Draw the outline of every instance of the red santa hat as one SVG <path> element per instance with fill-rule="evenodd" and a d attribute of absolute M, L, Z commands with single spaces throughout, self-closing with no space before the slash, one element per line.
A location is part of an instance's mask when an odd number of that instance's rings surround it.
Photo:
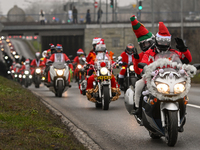
<path fill-rule="evenodd" d="M 157 34 L 156 33 L 156 37 L 165 38 L 171 39 L 171 35 L 168 30 L 166 26 L 165 26 L 163 22 L 159 22 L 159 30 Z"/>
<path fill-rule="evenodd" d="M 102 38 L 96 37 L 94 38 L 93 39 L 92 44 L 97 44 L 101 39 Z"/>
<path fill-rule="evenodd" d="M 77 52 L 77 54 L 84 54 L 84 51 L 81 49 L 80 48 Z"/>
<path fill-rule="evenodd" d="M 54 47 L 54 44 L 50 43 L 50 45 L 49 43 L 50 47 Z"/>

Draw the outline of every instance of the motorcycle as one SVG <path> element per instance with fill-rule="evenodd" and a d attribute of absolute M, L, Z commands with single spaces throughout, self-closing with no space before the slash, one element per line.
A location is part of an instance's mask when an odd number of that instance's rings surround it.
<path fill-rule="evenodd" d="M 124 86 L 124 93 L 126 92 L 130 85 L 131 86 L 135 87 L 135 84 L 138 79 L 138 77 L 134 70 L 134 66 L 132 61 L 127 67 L 125 67 L 123 66 L 122 69 L 126 69 L 126 75 L 125 73 L 123 88 Z M 119 56 L 117 62 L 118 63 L 123 59 L 121 58 L 123 57 Z M 123 65 L 126 65 L 127 65 L 127 64 L 128 63 L 123 63 Z M 117 80 L 118 82 L 118 79 Z"/>
<path fill-rule="evenodd" d="M 40 84 L 41 84 L 42 74 L 42 68 L 40 67 L 36 67 L 34 71 L 33 78 L 33 83 L 35 84 L 35 88 L 39 88 Z"/>
<path fill-rule="evenodd" d="M 104 110 L 108 110 L 110 102 L 113 101 L 117 100 L 120 94 L 121 94 L 120 91 L 114 91 L 114 93 L 111 89 L 111 79 L 113 76 L 112 72 L 113 70 L 113 65 L 111 65 L 111 61 L 105 58 L 105 54 L 104 53 L 100 53 L 96 55 L 97 60 L 94 66 L 92 66 L 95 73 L 94 77 L 97 80 L 93 81 L 93 85 L 94 91 L 91 93 L 93 97 L 89 100 L 95 103 L 96 108 L 101 108 Z"/>
<path fill-rule="evenodd" d="M 55 93 L 56 98 L 57 97 L 62 97 L 62 93 L 63 93 L 70 87 L 71 87 L 68 82 L 69 72 L 69 68 L 68 64 L 67 64 L 64 62 L 56 62 L 52 63 L 50 60 L 48 63 L 49 65 L 52 64 L 50 67 L 50 72 L 51 80 L 52 84 L 49 87 L 50 90 L 54 93 Z"/>
<path fill-rule="evenodd" d="M 24 72 L 22 76 L 23 77 L 22 82 L 23 84 L 26 88 L 32 84 L 32 78 L 31 71 L 27 69 L 25 70 L 24 71 Z"/>
<path fill-rule="evenodd" d="M 86 74 L 87 73 L 86 70 L 85 66 L 86 62 L 86 58 L 84 57 L 79 57 L 79 64 L 77 64 L 76 69 L 75 69 L 77 73 L 75 77 L 77 82 L 78 82 L 78 84 L 81 94 L 86 95 L 86 89 L 87 85 Z"/>
<path fill-rule="evenodd" d="M 169 52 L 167 53 L 161 53 L 156 55 L 154 62 L 149 65 L 144 67 L 143 64 L 139 63 L 144 72 L 143 78 L 146 80 L 146 84 L 142 91 L 142 95 L 140 101 L 140 105 L 139 110 L 141 117 L 134 115 L 136 119 L 139 124 L 144 126 L 149 132 L 150 137 L 154 139 L 164 136 L 168 146 L 173 146 L 176 144 L 178 136 L 178 132 L 183 132 L 183 126 L 186 121 L 186 106 L 189 100 L 187 95 L 190 89 L 190 85 L 191 79 L 196 73 L 196 68 L 192 65 L 187 64 L 182 64 L 177 54 L 173 52 Z M 129 88 L 126 93 L 125 98 L 125 105 L 127 110 L 131 115 L 134 107 L 134 88 Z"/>

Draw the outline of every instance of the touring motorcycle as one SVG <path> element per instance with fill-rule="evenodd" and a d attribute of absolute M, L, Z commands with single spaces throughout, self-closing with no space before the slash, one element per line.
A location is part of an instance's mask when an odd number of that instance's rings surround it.
<path fill-rule="evenodd" d="M 93 97 L 89 100 L 95 103 L 96 108 L 102 108 L 103 110 L 107 110 L 109 109 L 109 105 L 111 101 L 114 101 L 118 99 L 120 94 L 121 94 L 120 91 L 112 91 L 111 88 L 111 79 L 114 75 L 112 73 L 113 69 L 113 65 L 112 65 L 110 60 L 106 59 L 108 57 L 105 57 L 105 53 L 98 53 L 96 57 L 97 60 L 96 61 L 93 67 L 94 73 L 95 81 L 93 81 L 93 85 L 94 91 L 92 91 L 92 95 Z"/>
<path fill-rule="evenodd" d="M 31 71 L 29 65 L 26 65 L 26 68 L 23 73 L 22 78 L 23 76 L 22 83 L 26 88 L 32 84 L 32 78 Z"/>
<path fill-rule="evenodd" d="M 41 84 L 42 76 L 42 68 L 40 67 L 36 67 L 34 71 L 33 78 L 33 83 L 35 84 L 35 88 L 39 88 L 40 84 Z"/>
<path fill-rule="evenodd" d="M 66 62 L 62 62 L 60 61 L 52 63 L 50 60 L 48 63 L 49 65 L 52 64 L 50 67 L 50 71 L 51 81 L 52 84 L 49 87 L 50 90 L 54 93 L 55 93 L 56 98 L 57 97 L 62 97 L 62 93 L 64 93 L 70 86 L 71 88 L 71 86 L 68 81 L 69 73 L 69 67 L 67 63 Z M 59 55 L 58 53 L 57 55 Z"/>
<path fill-rule="evenodd" d="M 191 83 L 190 85 L 191 79 L 196 73 L 196 68 L 192 65 L 186 64 L 182 64 L 177 54 L 173 52 L 164 52 L 166 53 L 157 54 L 154 62 L 149 65 L 144 67 L 144 73 L 143 77 L 146 81 L 146 84 L 142 92 L 142 95 L 140 101 L 140 113 L 141 117 L 134 115 L 136 119 L 139 124 L 144 126 L 149 132 L 150 137 L 154 139 L 164 136 L 168 146 L 173 146 L 176 144 L 178 136 L 178 132 L 183 132 L 183 126 L 186 121 L 186 105 L 189 99 L 187 95 L 190 89 Z M 127 90 L 125 97 L 125 104 L 127 111 L 131 114 L 134 107 L 134 88 L 132 87 Z M 142 63 L 137 66 L 142 66 Z"/>

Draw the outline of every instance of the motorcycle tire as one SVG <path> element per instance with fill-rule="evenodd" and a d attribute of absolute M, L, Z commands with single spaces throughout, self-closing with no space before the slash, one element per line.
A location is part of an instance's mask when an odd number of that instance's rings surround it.
<path fill-rule="evenodd" d="M 172 147 L 176 144 L 178 136 L 178 112 L 176 111 L 167 111 L 165 115 L 165 121 L 166 125 L 165 130 L 165 140 L 168 146 Z"/>
<path fill-rule="evenodd" d="M 39 88 L 39 84 L 35 84 L 35 88 Z"/>
<path fill-rule="evenodd" d="M 57 84 L 58 87 L 56 92 L 57 96 L 58 97 L 62 97 L 63 89 L 63 82 L 62 81 L 58 81 L 58 86 Z"/>
<path fill-rule="evenodd" d="M 24 86 L 27 88 L 28 86 L 28 82 L 25 80 Z"/>
<path fill-rule="evenodd" d="M 102 101 L 102 109 L 104 110 L 108 110 L 109 108 L 110 99 L 109 90 L 109 86 L 107 85 L 105 86 L 103 86 L 103 96 L 104 94 Z"/>
<path fill-rule="evenodd" d="M 83 90 L 82 93 L 82 95 L 86 95 L 86 90 Z"/>

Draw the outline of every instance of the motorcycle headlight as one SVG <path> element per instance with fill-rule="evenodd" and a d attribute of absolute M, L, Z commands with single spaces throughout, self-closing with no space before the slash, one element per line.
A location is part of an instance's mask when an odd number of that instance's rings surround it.
<path fill-rule="evenodd" d="M 14 73 L 16 71 L 13 70 L 10 72 Z"/>
<path fill-rule="evenodd" d="M 6 72 L 9 74 L 12 72 L 8 71 Z"/>
<path fill-rule="evenodd" d="M 36 71 L 37 74 L 40 74 L 41 73 L 41 69 L 39 68 L 37 68 Z"/>
<path fill-rule="evenodd" d="M 17 52 L 13 51 L 12 54 L 15 55 L 16 53 Z"/>
<path fill-rule="evenodd" d="M 64 71 L 62 70 L 57 70 L 57 74 L 58 76 L 62 76 L 64 73 Z"/>
<path fill-rule="evenodd" d="M 29 75 L 29 78 L 32 79 L 32 75 Z"/>
<path fill-rule="evenodd" d="M 3 57 L 7 60 L 8 58 L 8 56 Z"/>
<path fill-rule="evenodd" d="M 103 75 L 109 74 L 108 73 L 108 69 L 105 67 L 104 67 L 100 69 L 100 73 Z"/>
<path fill-rule="evenodd" d="M 134 66 L 132 65 L 129 67 L 130 71 L 134 71 Z"/>
<path fill-rule="evenodd" d="M 78 69 L 81 69 L 82 67 L 79 63 L 77 66 Z"/>
<path fill-rule="evenodd" d="M 156 81 L 156 85 L 158 92 L 165 94 L 169 94 L 170 90 L 169 86 L 167 84 L 161 83 L 157 83 Z"/>
<path fill-rule="evenodd" d="M 14 77 L 17 77 L 17 74 L 15 74 Z"/>
<path fill-rule="evenodd" d="M 25 72 L 24 72 L 26 75 L 29 74 L 29 71 L 25 70 Z"/>
<path fill-rule="evenodd" d="M 26 78 L 26 75 L 23 75 L 23 78 Z"/>
<path fill-rule="evenodd" d="M 185 82 L 181 83 L 179 83 L 175 84 L 174 89 L 174 94 L 178 94 L 184 92 L 185 88 Z"/>
<path fill-rule="evenodd" d="M 20 73 L 19 78 L 22 78 L 22 75 Z"/>

